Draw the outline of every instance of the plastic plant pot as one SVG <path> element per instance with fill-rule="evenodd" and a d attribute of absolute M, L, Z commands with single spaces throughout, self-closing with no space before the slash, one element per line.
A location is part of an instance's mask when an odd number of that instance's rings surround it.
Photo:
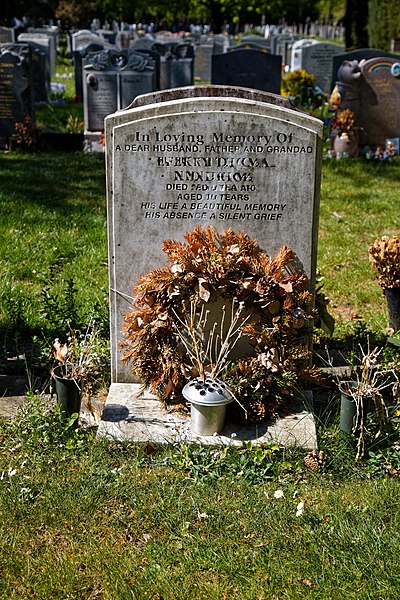
<path fill-rule="evenodd" d="M 55 383 L 57 402 L 60 407 L 60 411 L 64 418 L 69 418 L 75 413 L 79 414 L 81 406 L 81 383 L 80 379 L 71 377 L 72 365 L 67 363 L 59 365 L 54 368 L 52 373 Z M 77 428 L 78 420 L 77 418 L 73 425 Z"/>

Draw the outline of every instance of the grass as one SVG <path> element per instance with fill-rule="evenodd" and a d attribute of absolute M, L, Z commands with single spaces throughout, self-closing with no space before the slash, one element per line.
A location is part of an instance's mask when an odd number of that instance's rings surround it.
<path fill-rule="evenodd" d="M 400 223 L 398 185 L 399 159 L 391 163 L 344 160 L 340 161 L 325 161 L 323 167 L 319 237 L 318 266 L 325 279 L 324 289 L 331 300 L 332 311 L 339 321 L 348 321 L 355 318 L 359 318 L 370 324 L 374 330 L 384 329 L 388 326 L 386 309 L 381 290 L 377 283 L 375 273 L 368 260 L 368 248 L 379 235 L 398 235 L 400 231 Z"/>
<path fill-rule="evenodd" d="M 0 198 L 2 210 L 0 250 L 1 254 L 0 271 L 1 320 L 3 327 L 16 328 L 26 332 L 48 331 L 58 326 L 69 282 L 73 282 L 74 292 L 70 312 L 76 312 L 81 322 L 87 322 L 87 318 L 97 304 L 107 313 L 104 297 L 107 284 L 107 247 L 104 168 L 104 156 L 100 155 L 77 153 L 70 155 L 60 153 L 31 155 L 27 154 L 11 153 L 0 156 Z"/>
<path fill-rule="evenodd" d="M 1 538 L 0 561 L 3 575 L 0 587 L 1 599 L 50 598 L 158 599 L 227 598 L 256 599 L 283 598 L 361 599 L 397 599 L 400 587 L 397 573 L 400 515 L 400 480 L 386 478 L 370 479 L 371 470 L 355 466 L 343 453 L 341 467 L 333 469 L 329 459 L 321 473 L 306 470 L 301 449 L 282 450 L 272 445 L 256 450 L 248 448 L 215 450 L 185 446 L 183 442 L 173 447 L 141 446 L 94 440 L 92 431 L 66 431 L 53 412 L 32 399 L 21 417 L 1 427 L 2 451 L 0 455 L 0 498 Z M 304 503 L 304 510 L 295 516 L 300 502 Z M 274 496 L 279 489 L 284 494 L 280 499 Z"/>

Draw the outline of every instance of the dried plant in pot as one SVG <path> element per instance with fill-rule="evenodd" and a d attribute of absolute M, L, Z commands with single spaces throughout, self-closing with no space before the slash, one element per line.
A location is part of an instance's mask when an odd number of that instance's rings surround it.
<path fill-rule="evenodd" d="M 351 380 L 339 382 L 339 388 L 341 396 L 340 415 L 340 429 L 345 438 L 354 434 L 356 440 L 357 450 L 356 459 L 363 458 L 365 451 L 366 439 L 368 435 L 377 438 L 388 421 L 388 413 L 382 392 L 389 387 L 393 391 L 397 386 L 397 377 L 394 371 L 385 367 L 380 361 L 381 348 L 367 349 L 366 353 L 360 346 L 361 356 L 359 368 L 354 370 L 354 375 Z"/>
<path fill-rule="evenodd" d="M 176 320 L 174 324 L 178 339 L 182 343 L 188 354 L 195 372 L 200 375 L 187 383 L 182 390 L 183 397 L 190 404 L 191 412 L 191 428 L 194 433 L 206 436 L 221 432 L 225 422 L 226 406 L 234 400 L 240 405 L 239 401 L 230 387 L 218 377 L 229 363 L 229 353 L 233 350 L 241 335 L 243 325 L 249 317 L 241 318 L 243 305 L 236 306 L 235 298 L 231 307 L 230 321 L 225 329 L 226 305 L 222 306 L 222 315 L 219 322 L 215 321 L 209 331 L 207 327 L 210 314 L 210 310 L 205 310 L 205 304 L 201 306 L 199 315 L 197 308 L 197 302 L 191 302 L 189 313 L 184 313 L 182 318 L 175 312 Z"/>
<path fill-rule="evenodd" d="M 83 334 L 76 331 L 71 330 L 66 343 L 61 342 L 59 338 L 55 340 L 51 349 L 52 354 L 57 363 L 52 370 L 52 377 L 54 381 L 57 400 L 62 415 L 67 419 L 75 415 L 74 427 L 78 425 L 78 418 L 81 407 L 82 396 L 84 389 L 89 389 L 92 384 L 98 370 L 101 366 L 101 358 L 98 351 L 99 335 L 99 329 L 91 322 Z"/>
<path fill-rule="evenodd" d="M 212 227 L 198 227 L 184 235 L 185 241 L 166 240 L 162 246 L 169 265 L 142 276 L 134 290 L 131 309 L 125 316 L 124 339 L 121 345 L 123 362 L 130 363 L 133 373 L 167 405 L 186 403 L 182 393 L 184 387 L 191 380 L 204 375 L 198 364 L 194 365 L 189 351 L 182 338 L 188 323 L 200 323 L 202 312 L 217 310 L 217 317 L 211 316 L 203 329 L 210 331 L 216 322 L 220 324 L 224 305 L 227 315 L 235 303 L 234 315 L 240 305 L 240 316 L 237 322 L 239 336 L 233 351 L 229 351 L 219 376 L 227 383 L 244 408 L 249 421 L 260 422 L 286 408 L 304 382 L 316 377 L 317 373 L 309 364 L 309 344 L 314 316 L 313 303 L 306 275 L 292 249 L 283 246 L 275 257 L 270 257 L 246 233 L 227 230 L 219 233 Z M 228 317 L 218 343 L 223 339 L 235 317 L 230 322 Z M 206 360 L 204 372 L 210 371 L 210 361 Z M 238 414 L 243 421 L 243 410 L 239 409 Z"/>
<path fill-rule="evenodd" d="M 379 285 L 382 289 L 387 301 L 390 328 L 397 332 L 400 328 L 400 239 L 396 236 L 391 237 L 383 236 L 377 238 L 369 248 L 369 257 L 370 261 L 377 272 Z"/>

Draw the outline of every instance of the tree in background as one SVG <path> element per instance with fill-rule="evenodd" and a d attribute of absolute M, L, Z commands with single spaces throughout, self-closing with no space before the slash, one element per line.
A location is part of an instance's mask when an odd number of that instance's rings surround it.
<path fill-rule="evenodd" d="M 22 18 L 25 14 L 34 18 L 61 19 L 65 27 L 87 27 L 93 17 L 110 20 L 115 19 L 129 23 L 141 21 L 150 21 L 167 26 L 199 22 L 211 24 L 214 32 L 219 32 L 227 23 L 236 25 L 247 23 L 259 25 L 263 18 L 270 24 L 285 21 L 290 24 L 304 22 L 309 19 L 314 20 L 319 17 L 319 6 L 321 0 L 154 0 L 150 2 L 146 0 L 2 0 L 2 9 L 0 19 L 8 21 L 14 16 Z M 342 0 L 329 0 L 328 4 L 335 5 Z"/>
<path fill-rule="evenodd" d="M 333 22 L 337 22 L 341 20 L 345 12 L 345 0 L 319 0 L 317 6 L 319 14 L 319 18 L 329 21 Z"/>
<path fill-rule="evenodd" d="M 368 48 L 368 0 L 346 0 L 346 9 L 344 18 L 345 34 L 345 41 L 346 49 L 350 50 L 358 48 Z"/>
<path fill-rule="evenodd" d="M 400 37 L 400 3 L 392 0 L 369 0 L 369 20 L 368 25 L 369 45 L 374 48 L 390 51 L 391 40 Z"/>
<path fill-rule="evenodd" d="M 63 23 L 64 29 L 68 29 L 80 26 L 87 26 L 94 17 L 97 16 L 97 6 L 95 0 L 60 0 L 56 9 L 55 14 L 56 19 L 59 19 Z"/>

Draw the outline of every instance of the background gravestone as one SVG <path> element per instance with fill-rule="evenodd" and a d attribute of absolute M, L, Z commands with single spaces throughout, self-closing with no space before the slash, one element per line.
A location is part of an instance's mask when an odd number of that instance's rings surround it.
<path fill-rule="evenodd" d="M 93 32 L 89 30 L 80 30 L 72 34 L 72 49 L 71 47 L 72 52 L 79 50 L 88 46 L 91 44 L 97 44 L 103 46 L 105 45 L 105 41 L 102 36 Z"/>
<path fill-rule="evenodd" d="M 275 254 L 283 244 L 288 244 L 295 250 L 312 282 L 315 274 L 318 214 L 323 125 L 321 121 L 292 109 L 287 99 L 246 89 L 211 86 L 194 86 L 138 97 L 130 108 L 106 118 L 110 288 L 118 293 L 111 291 L 111 342 L 113 382 L 131 382 L 132 378 L 129 367 L 120 363 L 118 345 L 128 304 L 123 294 L 130 295 L 140 276 L 166 263 L 161 244 L 166 239 L 183 240 L 183 235 L 198 225 L 213 225 L 218 230 L 234 229 L 243 231 L 256 239 L 260 246 L 270 254 Z"/>
<path fill-rule="evenodd" d="M 37 48 L 32 46 L 31 59 L 31 67 L 32 79 L 34 102 L 48 102 L 50 93 L 50 87 L 51 77 L 48 65 L 46 54 Z"/>
<path fill-rule="evenodd" d="M 13 43 L 15 40 L 14 34 L 14 30 L 12 28 L 4 27 L 0 27 L 0 43 Z"/>
<path fill-rule="evenodd" d="M 400 62 L 400 55 L 392 54 L 386 52 L 381 50 L 368 48 L 366 49 L 360 49 L 335 55 L 332 62 L 332 74 L 331 89 L 333 89 L 337 81 L 338 77 L 338 70 L 344 61 L 352 61 L 356 60 L 359 61 L 363 60 L 367 60 L 378 57 L 393 58 Z"/>
<path fill-rule="evenodd" d="M 194 49 L 193 45 L 187 42 L 183 43 L 173 42 L 155 42 L 152 49 L 160 55 L 160 89 L 166 89 L 178 87 L 183 87 L 193 85 L 194 77 Z"/>
<path fill-rule="evenodd" d="M 332 68 L 334 55 L 335 56 L 343 53 L 345 47 L 334 44 L 318 42 L 318 43 L 301 47 L 301 68 L 316 76 L 316 85 L 322 89 L 326 93 L 330 93 L 332 90 L 331 86 Z"/>
<path fill-rule="evenodd" d="M 195 48 L 194 71 L 194 78 L 196 81 L 200 81 L 211 82 L 212 61 L 212 57 L 214 52 L 214 44 L 198 44 Z"/>
<path fill-rule="evenodd" d="M 28 28 L 28 33 L 38 34 L 42 36 L 46 36 L 49 38 L 50 50 L 50 59 L 52 74 L 55 74 L 56 70 L 58 49 L 59 42 L 58 29 L 57 27 L 47 28 L 35 28 Z"/>
<path fill-rule="evenodd" d="M 307 46 L 313 45 L 319 42 L 313 39 L 304 38 L 298 40 L 294 42 L 292 46 L 291 59 L 290 70 L 292 71 L 297 70 L 302 68 L 301 56 L 302 54 L 302 49 Z"/>
<path fill-rule="evenodd" d="M 260 35 L 246 35 L 241 38 L 241 45 L 252 47 L 257 47 L 261 46 L 267 50 L 270 51 L 271 47 L 271 40 L 264 37 Z"/>
<path fill-rule="evenodd" d="M 34 47 L 46 54 L 48 62 L 48 67 L 51 75 L 54 75 L 56 72 L 56 68 L 57 54 L 56 50 L 54 46 L 54 39 L 49 36 L 45 34 L 33 33 L 23 33 L 18 35 L 18 42 L 29 43 Z"/>
<path fill-rule="evenodd" d="M 72 56 L 73 60 L 74 68 L 75 92 L 77 97 L 83 99 L 83 59 L 91 53 L 100 52 L 104 47 L 104 43 L 92 43 L 87 46 L 82 47 L 72 52 Z"/>
<path fill-rule="evenodd" d="M 10 44 L 0 44 L 0 148 L 5 148 L 8 144 L 10 136 L 15 132 L 15 123 L 18 121 L 23 121 L 26 116 L 34 118 L 33 91 L 31 73 L 31 50 L 28 44 Z"/>
<path fill-rule="evenodd" d="M 380 145 L 384 147 L 386 139 L 400 137 L 400 78 L 393 76 L 393 65 L 398 64 L 400 70 L 400 61 L 392 58 L 372 58 L 362 65 L 361 70 L 362 75 L 359 88 L 360 102 L 356 118 L 356 125 L 360 128 L 359 137 L 360 143 L 364 145 Z"/>
<path fill-rule="evenodd" d="M 214 84 L 245 87 L 273 93 L 280 94 L 281 82 L 281 72 L 282 60 L 280 56 L 268 54 L 267 52 L 251 49 L 241 49 L 237 50 L 232 50 L 224 54 L 213 55 L 212 60 L 212 75 L 211 82 Z"/>
<path fill-rule="evenodd" d="M 111 50 L 107 49 L 96 53 L 91 53 L 83 59 L 84 97 L 84 110 L 85 130 L 95 132 L 104 131 L 104 119 L 108 115 L 127 106 L 137 95 L 150 92 L 156 89 L 156 75 L 154 58 L 145 53 L 140 53 L 133 50 Z"/>

